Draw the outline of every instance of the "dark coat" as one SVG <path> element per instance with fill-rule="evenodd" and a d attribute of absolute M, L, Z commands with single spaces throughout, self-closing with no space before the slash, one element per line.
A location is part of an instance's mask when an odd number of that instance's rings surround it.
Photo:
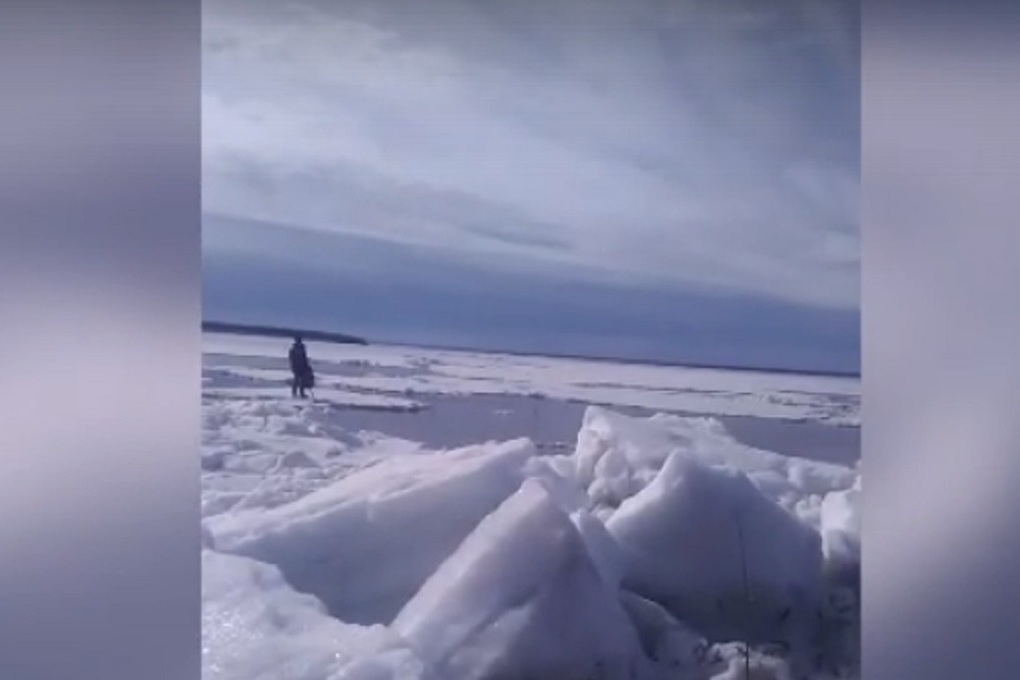
<path fill-rule="evenodd" d="M 290 367 L 296 381 L 299 386 L 303 386 L 307 388 L 314 387 L 314 373 L 308 358 L 304 344 L 296 341 L 292 346 L 289 352 L 289 357 Z"/>

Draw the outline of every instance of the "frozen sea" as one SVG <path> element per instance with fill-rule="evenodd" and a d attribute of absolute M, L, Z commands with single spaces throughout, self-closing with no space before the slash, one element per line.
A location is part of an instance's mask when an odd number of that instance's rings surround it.
<path fill-rule="evenodd" d="M 515 678 L 724 680 L 743 677 L 742 650 L 751 649 L 755 677 L 779 679 L 857 677 L 860 455 L 859 380 L 843 377 L 677 367 L 389 346 L 306 343 L 318 379 L 313 400 L 290 398 L 286 339 L 209 334 L 204 337 L 202 478 L 203 552 L 203 671 L 206 678 L 306 680 L 493 680 Z"/>

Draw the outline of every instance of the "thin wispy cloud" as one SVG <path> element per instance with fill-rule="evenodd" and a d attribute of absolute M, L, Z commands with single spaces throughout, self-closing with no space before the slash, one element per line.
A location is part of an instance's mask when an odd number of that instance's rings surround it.
<path fill-rule="evenodd" d="M 625 281 L 675 291 L 719 290 L 819 308 L 853 310 L 859 305 L 858 154 L 858 58 L 856 5 L 842 2 L 605 0 L 519 1 L 303 0 L 292 2 L 208 0 L 204 3 L 203 200 L 207 212 L 440 249 L 453 261 L 480 263 L 505 271 L 573 271 L 593 281 Z"/>

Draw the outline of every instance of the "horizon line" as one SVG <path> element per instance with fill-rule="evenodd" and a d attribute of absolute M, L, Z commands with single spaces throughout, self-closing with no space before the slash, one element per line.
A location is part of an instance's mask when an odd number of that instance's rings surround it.
<path fill-rule="evenodd" d="M 370 346 L 404 347 L 492 355 L 500 354 L 508 356 L 580 360 L 631 365 L 655 366 L 739 372 L 764 373 L 861 379 L 861 371 L 847 371 L 725 364 L 630 358 L 621 356 L 574 354 L 565 352 L 539 352 L 437 343 L 425 343 L 382 341 L 375 341 L 351 334 L 331 331 L 207 320 L 203 320 L 201 324 L 203 333 L 214 333 L 230 335 L 245 335 L 261 337 L 291 337 L 300 336 L 306 339 L 335 344 L 351 344 Z"/>

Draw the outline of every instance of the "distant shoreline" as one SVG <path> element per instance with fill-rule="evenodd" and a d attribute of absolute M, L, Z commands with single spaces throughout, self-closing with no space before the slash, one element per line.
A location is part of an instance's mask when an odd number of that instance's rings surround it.
<path fill-rule="evenodd" d="M 299 336 L 304 339 L 309 340 L 345 344 L 368 345 L 368 341 L 362 338 L 345 334 L 320 331 L 258 325 L 253 325 L 208 321 L 202 321 L 202 329 L 203 333 L 213 333 L 250 336 L 292 338 Z"/>
<path fill-rule="evenodd" d="M 248 336 L 292 338 L 296 336 L 309 340 L 340 344 L 347 344 L 413 348 L 481 354 L 578 360 L 629 365 L 685 368 L 750 373 L 759 373 L 861 379 L 861 372 L 846 372 L 749 366 L 717 365 L 702 363 L 685 363 L 670 361 L 642 360 L 608 356 L 577 355 L 566 353 L 529 352 L 501 349 L 491 349 L 435 344 L 418 344 L 398 342 L 372 342 L 360 337 L 339 333 L 268 326 L 206 321 L 202 323 L 202 332 Z"/>

